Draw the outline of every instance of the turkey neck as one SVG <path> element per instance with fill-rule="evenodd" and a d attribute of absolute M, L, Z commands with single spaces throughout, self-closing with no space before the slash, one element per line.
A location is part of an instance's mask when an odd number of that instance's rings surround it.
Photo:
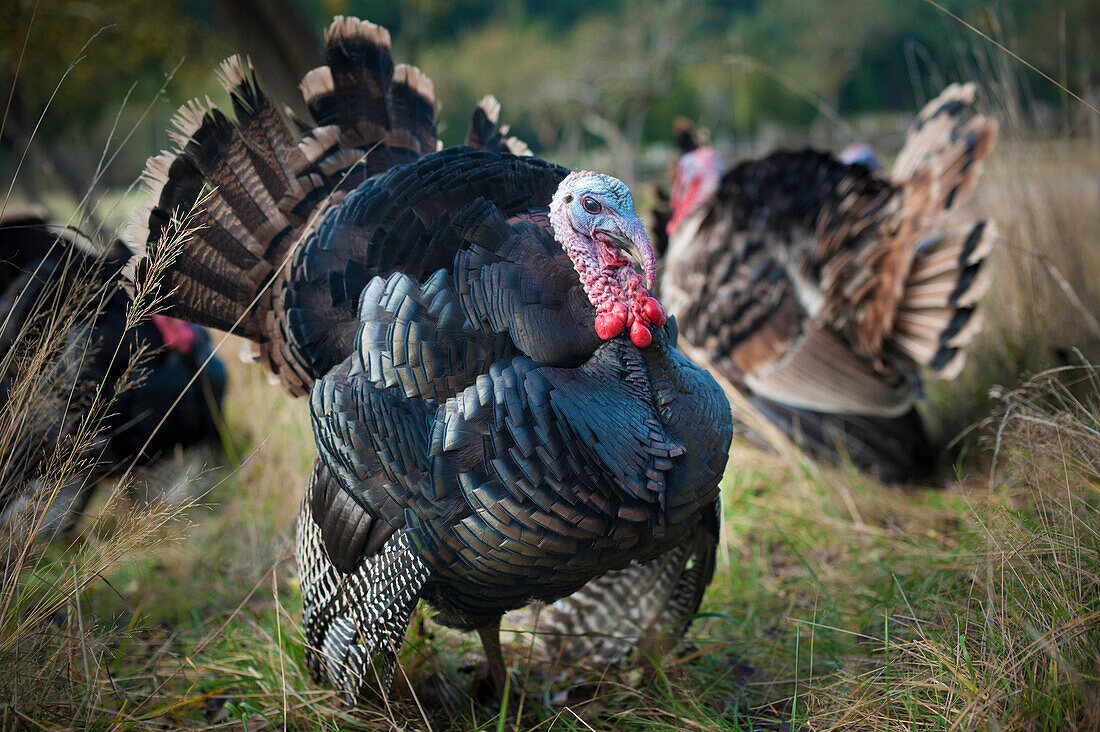
<path fill-rule="evenodd" d="M 695 288 L 685 280 L 691 276 L 690 266 L 692 249 L 703 244 L 696 241 L 702 223 L 711 206 L 707 205 L 685 217 L 675 232 L 669 236 L 668 247 L 664 262 L 665 272 L 661 279 L 660 292 L 660 299 L 669 315 L 681 319 L 686 317 L 689 307 L 698 297 L 700 283 L 695 283 Z"/>
<path fill-rule="evenodd" d="M 693 521 L 698 515 L 699 507 L 716 499 L 718 491 L 718 483 L 725 468 L 733 431 L 732 416 L 728 400 L 710 373 L 691 362 L 670 344 L 667 333 L 662 332 L 650 347 L 641 351 L 647 372 L 652 402 L 667 436 L 683 447 L 668 477 L 664 506 L 666 523 L 671 526 Z"/>
<path fill-rule="evenodd" d="M 662 330 L 649 347 L 640 350 L 647 376 L 652 402 L 663 423 L 681 436 L 687 436 L 683 428 L 696 427 L 702 414 L 698 409 L 695 397 L 699 391 L 697 374 L 684 369 L 688 362 L 670 346 L 667 334 Z"/>

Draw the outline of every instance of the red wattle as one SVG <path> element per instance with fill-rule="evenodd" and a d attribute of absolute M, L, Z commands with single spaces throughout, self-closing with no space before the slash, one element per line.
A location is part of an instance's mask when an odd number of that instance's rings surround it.
<path fill-rule="evenodd" d="M 650 297 L 645 300 L 643 307 L 643 311 L 652 324 L 658 327 L 663 327 L 667 320 L 667 316 L 663 307 L 656 299 Z"/>
<path fill-rule="evenodd" d="M 639 348 L 646 348 L 652 343 L 652 336 L 648 328 L 641 324 L 640 320 L 635 320 L 630 332 L 632 342 Z"/>
<path fill-rule="evenodd" d="M 621 302 L 616 302 L 612 305 L 611 313 L 623 320 L 624 322 L 628 322 L 629 310 L 625 304 Z"/>
<path fill-rule="evenodd" d="M 670 236 L 674 235 L 680 224 L 683 217 L 677 210 L 667 223 L 666 226 L 666 234 Z"/>
<path fill-rule="evenodd" d="M 595 329 L 599 337 L 604 340 L 609 340 L 619 335 L 623 330 L 625 326 L 625 322 L 614 313 L 599 313 L 595 319 Z"/>
<path fill-rule="evenodd" d="M 189 355 L 199 338 L 196 328 L 190 324 L 174 318 L 155 313 L 151 315 L 152 322 L 159 332 L 167 349 L 176 351 L 184 355 Z"/>

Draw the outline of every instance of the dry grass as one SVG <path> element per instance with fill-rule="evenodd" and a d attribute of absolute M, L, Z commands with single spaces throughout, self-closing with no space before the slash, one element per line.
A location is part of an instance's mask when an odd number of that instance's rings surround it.
<path fill-rule="evenodd" d="M 811 685 L 807 719 L 813 728 L 838 726 L 872 729 L 1093 729 L 1100 725 L 1100 536 L 1095 519 L 1100 498 L 1098 483 L 1100 392 L 1091 367 L 1045 372 L 1005 397 L 991 426 L 998 444 L 996 476 L 983 493 L 961 493 L 956 527 L 943 537 L 910 535 L 915 565 L 903 560 L 891 566 L 899 596 L 883 609 L 882 626 L 861 640 L 871 652 Z M 1073 396 L 1078 387 L 1089 395 L 1084 402 Z"/>
<path fill-rule="evenodd" d="M 97 619 L 81 603 L 90 587 L 170 535 L 164 530 L 188 509 L 186 503 L 173 508 L 151 505 L 133 511 L 121 505 L 122 489 L 107 500 L 111 509 L 87 524 L 81 534 L 56 541 L 69 547 L 60 553 L 47 551 L 35 538 L 52 535 L 65 521 L 65 509 L 85 479 L 94 474 L 90 461 L 101 422 L 111 413 L 113 399 L 142 382 L 148 350 L 141 348 L 125 355 L 114 345 L 93 342 L 83 334 L 82 315 L 98 308 L 111 291 L 93 271 L 51 286 L 35 301 L 21 302 L 5 315 L 9 347 L 0 366 L 9 388 L 0 419 L 0 453 L 3 457 L 3 506 L 12 513 L 3 528 L 4 553 L 0 570 L 0 719 L 8 725 L 32 721 L 48 723 L 93 716 L 104 660 L 110 653 L 111 635 L 101 633 Z M 105 348 L 114 348 L 108 359 L 127 358 L 111 398 L 106 397 L 102 386 L 75 380 L 82 360 Z M 148 313 L 135 306 L 132 323 Z M 110 532 L 104 529 L 108 513 L 112 516 Z M 123 476 L 121 486 L 131 486 L 130 476 Z"/>
<path fill-rule="evenodd" d="M 998 223 L 999 239 L 989 259 L 993 284 L 981 305 L 986 327 L 974 341 L 963 376 L 956 382 L 929 384 L 930 412 L 941 424 L 948 438 L 987 415 L 991 406 L 988 390 L 995 384 L 1015 384 L 1021 373 L 1035 373 L 1048 367 L 1080 362 L 1076 348 L 1091 362 L 1100 362 L 1100 248 L 1095 246 L 1095 233 L 1100 225 L 1100 140 L 1024 140 L 1022 131 L 1006 130 L 987 164 L 974 207 Z"/>

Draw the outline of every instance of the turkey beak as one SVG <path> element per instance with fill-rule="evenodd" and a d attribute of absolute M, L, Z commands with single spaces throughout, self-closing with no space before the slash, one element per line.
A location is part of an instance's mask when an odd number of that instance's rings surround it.
<path fill-rule="evenodd" d="M 644 273 L 646 288 L 651 291 L 655 288 L 656 276 L 656 264 L 653 246 L 641 222 L 635 218 L 633 221 L 628 220 L 618 222 L 617 226 L 599 230 L 610 243 L 620 250 L 625 257 L 640 267 Z"/>

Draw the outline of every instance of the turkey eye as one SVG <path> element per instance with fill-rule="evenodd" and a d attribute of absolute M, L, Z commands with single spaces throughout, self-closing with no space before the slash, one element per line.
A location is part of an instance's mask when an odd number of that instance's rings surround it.
<path fill-rule="evenodd" d="M 591 214 L 598 214 L 601 210 L 601 205 L 594 199 L 590 197 L 586 197 L 582 199 L 582 205 L 587 212 Z"/>

